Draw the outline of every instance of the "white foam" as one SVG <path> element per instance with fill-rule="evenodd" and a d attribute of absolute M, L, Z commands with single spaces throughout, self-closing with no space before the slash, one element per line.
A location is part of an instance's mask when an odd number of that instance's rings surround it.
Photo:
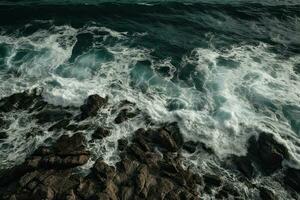
<path fill-rule="evenodd" d="M 212 48 L 208 49 L 198 48 L 182 59 L 182 66 L 189 64 L 196 66 L 196 73 L 203 74 L 203 91 L 193 86 L 189 86 L 183 81 L 170 81 L 174 77 L 175 69 L 168 58 L 156 60 L 151 57 L 151 49 L 128 47 L 125 43 L 132 38 L 128 33 L 122 33 L 103 27 L 94 26 L 77 29 L 67 26 L 55 26 L 50 30 L 41 30 L 27 37 L 0 36 L 0 42 L 7 44 L 11 49 L 5 63 L 9 69 L 17 70 L 21 75 L 8 77 L 1 74 L 0 96 L 2 97 L 26 89 L 41 86 L 45 88 L 43 95 L 48 102 L 61 105 L 81 105 L 87 96 L 94 93 L 109 97 L 109 106 L 100 112 L 97 119 L 93 119 L 90 123 L 111 128 L 112 135 L 105 139 L 103 143 L 89 143 L 90 147 L 96 156 L 103 156 L 109 163 L 113 163 L 117 160 L 116 141 L 120 138 L 130 136 L 135 129 L 146 126 L 141 118 L 134 118 L 119 125 L 113 122 L 118 112 L 112 113 L 116 105 L 126 99 L 133 102 L 155 122 L 168 122 L 177 121 L 186 140 L 202 141 L 215 150 L 216 154 L 222 158 L 230 154 L 242 155 L 246 153 L 247 139 L 252 135 L 257 133 L 257 129 L 272 132 L 280 142 L 284 143 L 290 151 L 294 162 L 299 164 L 300 158 L 299 139 L 292 130 L 289 123 L 279 110 L 281 105 L 300 105 L 300 77 L 293 70 L 293 65 L 300 61 L 297 56 L 286 59 L 282 59 L 268 50 L 268 46 L 264 44 L 253 46 L 249 45 L 237 46 L 220 51 Z M 92 51 L 85 52 L 71 63 L 68 61 L 77 40 L 76 35 L 85 32 L 93 33 L 93 37 L 101 37 L 94 33 L 98 31 L 105 31 L 104 41 L 110 37 L 117 39 L 117 43 L 112 45 L 99 41 L 92 48 L 102 48 L 112 55 L 112 59 L 104 60 L 97 57 L 97 52 Z M 19 62 L 14 61 L 17 52 L 24 48 L 33 53 Z M 277 106 L 278 113 L 274 113 L 268 109 L 256 109 L 255 104 L 271 104 Z M 183 102 L 182 108 L 172 110 L 168 109 L 169 100 Z M 156 71 L 161 67 L 169 67 L 169 74 L 164 77 Z M 149 60 L 150 66 L 136 66 L 137 61 Z M 57 72 L 58 68 L 63 68 L 68 76 Z M 139 88 L 146 86 L 145 92 Z M 132 73 L 137 73 L 136 77 L 132 77 Z M 281 115 L 280 121 L 275 115 Z"/>

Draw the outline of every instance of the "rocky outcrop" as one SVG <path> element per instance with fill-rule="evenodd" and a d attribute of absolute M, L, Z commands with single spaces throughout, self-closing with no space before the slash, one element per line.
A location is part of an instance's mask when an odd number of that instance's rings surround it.
<path fill-rule="evenodd" d="M 33 155 L 26 160 L 26 165 L 27 165 L 33 168 L 58 169 L 64 169 L 71 168 L 85 164 L 89 158 L 89 152 L 85 150 L 85 145 L 86 141 L 84 136 L 80 133 L 77 133 L 70 137 L 66 135 L 61 136 L 55 143 L 52 148 L 45 147 L 41 147 L 34 152 Z"/>
<path fill-rule="evenodd" d="M 284 183 L 288 186 L 295 190 L 296 192 L 300 193 L 300 171 L 299 169 L 289 168 L 285 171 Z"/>
<path fill-rule="evenodd" d="M 110 131 L 107 129 L 100 127 L 98 127 L 94 132 L 92 136 L 93 139 L 102 139 L 110 135 Z"/>
<path fill-rule="evenodd" d="M 107 98 L 103 98 L 96 94 L 92 95 L 90 95 L 86 100 L 84 104 L 80 108 L 81 112 L 80 119 L 83 120 L 89 117 L 92 117 L 97 115 L 97 113 L 101 107 L 102 107 L 106 104 L 108 100 Z"/>
<path fill-rule="evenodd" d="M 241 194 L 242 190 L 236 186 L 235 181 L 245 186 L 247 190 L 256 191 L 255 198 L 266 199 L 277 199 L 275 190 L 250 180 L 257 175 L 266 176 L 281 174 L 275 180 L 281 184 L 292 194 L 299 192 L 300 173 L 298 169 L 284 168 L 281 163 L 286 159 L 290 158 L 285 146 L 276 141 L 273 135 L 268 133 L 261 133 L 256 137 L 250 137 L 248 144 L 248 153 L 244 156 L 235 156 L 219 161 L 213 150 L 200 141 L 185 141 L 179 129 L 177 123 L 155 124 L 154 128 L 136 130 L 130 138 L 124 137 L 117 141 L 120 159 L 115 166 L 110 166 L 101 158 L 95 159 L 97 155 L 92 156 L 86 148 L 87 144 L 86 138 L 90 138 L 89 132 L 92 132 L 91 143 L 104 142 L 103 139 L 113 134 L 112 129 L 96 125 L 85 119 L 95 117 L 108 100 L 97 95 L 89 96 L 84 105 L 80 107 L 80 114 L 74 118 L 75 108 L 54 106 L 44 102 L 40 94 L 34 91 L 16 94 L 0 100 L 0 144 L 4 145 L 6 141 L 9 124 L 3 116 L 7 114 L 6 112 L 22 110 L 27 111 L 28 116 L 40 126 L 46 126 L 50 134 L 61 135 L 51 146 L 41 146 L 37 149 L 21 164 L 10 169 L 0 170 L 0 199 L 9 200 L 35 199 L 60 200 L 78 200 L 107 199 L 111 200 L 128 199 L 164 199 L 168 200 L 193 199 L 199 199 L 203 193 L 217 199 L 237 199 L 254 198 Z M 181 153 L 188 154 L 193 157 L 203 155 L 220 165 L 212 167 L 209 171 L 199 169 L 199 174 L 193 173 L 190 168 L 183 167 L 183 158 Z M 136 107 L 134 103 L 125 101 L 112 110 L 112 114 L 116 114 L 115 123 L 120 124 L 136 116 L 140 117 L 145 116 Z M 25 138 L 29 139 L 48 131 L 38 127 L 28 133 L 24 132 Z M 95 162 L 87 174 L 79 174 L 78 167 Z M 146 124 L 153 125 L 150 119 Z"/>
<path fill-rule="evenodd" d="M 282 168 L 282 161 L 289 158 L 288 152 L 285 146 L 277 142 L 272 134 L 261 132 L 257 139 L 254 135 L 248 140 L 248 151 L 246 156 L 237 157 L 236 155 L 231 158 L 235 166 L 243 175 L 249 179 L 253 178 L 255 176 L 257 169 L 265 175 L 270 175 L 276 171 Z"/>
<path fill-rule="evenodd" d="M 42 108 L 47 104 L 43 99 L 38 90 L 35 90 L 31 91 L 26 91 L 21 93 L 17 93 L 7 97 L 1 99 L 0 102 L 0 112 L 5 112 L 3 113 L 9 112 L 15 110 L 27 110 L 38 109 Z"/>
<path fill-rule="evenodd" d="M 182 142 L 179 136 L 166 126 L 160 129 L 138 130 L 134 133 L 134 137 L 131 144 L 124 141 L 121 154 L 121 161 L 116 164 L 116 167 L 110 166 L 101 158 L 97 160 L 92 168 L 91 173 L 86 176 L 80 176 L 73 174 L 71 168 L 85 164 L 89 158 L 89 152 L 85 150 L 85 136 L 81 133 L 77 133 L 70 137 L 66 135 L 61 136 L 51 147 L 40 147 L 28 158 L 19 170 L 18 175 L 13 179 L 7 180 L 5 184 L 10 185 L 10 190 L 0 188 L 0 194 L 5 199 L 46 199 L 50 200 L 55 199 L 111 199 L 111 200 L 124 199 L 199 199 L 197 188 L 199 184 L 203 184 L 201 177 L 183 168 L 181 164 L 181 157 L 179 151 L 182 145 Z M 156 139 L 162 135 L 163 130 L 163 137 L 168 138 L 163 142 Z M 161 149 L 163 154 L 157 152 L 157 148 Z"/>

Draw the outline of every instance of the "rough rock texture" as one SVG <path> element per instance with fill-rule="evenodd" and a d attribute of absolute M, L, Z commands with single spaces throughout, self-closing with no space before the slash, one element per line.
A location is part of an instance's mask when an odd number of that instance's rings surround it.
<path fill-rule="evenodd" d="M 286 185 L 287 185 L 292 188 L 299 193 L 300 193 L 300 170 L 298 169 L 288 168 L 285 173 L 284 181 Z"/>
<path fill-rule="evenodd" d="M 97 160 L 92 168 L 91 173 L 86 176 L 82 176 L 72 173 L 72 169 L 77 166 L 83 165 L 89 160 L 89 153 L 85 148 L 86 141 L 83 133 L 77 133 L 70 137 L 66 135 L 61 136 L 51 147 L 47 147 L 43 146 L 39 148 L 21 165 L 2 173 L 0 181 L 0 196 L 4 199 L 44 199 L 51 200 L 58 199 L 62 200 L 93 199 L 108 199 L 112 200 L 123 199 L 199 199 L 197 187 L 204 182 L 198 175 L 194 174 L 188 170 L 183 169 L 181 163 L 181 157 L 179 151 L 182 145 L 182 139 L 179 132 L 171 132 L 176 130 L 176 124 L 172 124 L 159 129 L 150 129 L 148 130 L 140 129 L 136 131 L 130 145 L 126 142 L 119 142 L 122 144 L 121 161 L 117 163 L 115 167 L 107 165 L 101 158 Z M 157 148 L 161 150 L 162 154 L 157 151 Z M 162 136 L 164 141 L 159 141 Z M 100 137 L 106 137 L 103 133 Z"/>
<path fill-rule="evenodd" d="M 99 109 L 104 106 L 107 102 L 107 98 L 103 98 L 96 94 L 90 96 L 86 99 L 85 104 L 80 107 L 81 113 L 80 119 L 83 120 L 89 117 L 91 117 L 96 116 Z"/>
<path fill-rule="evenodd" d="M 110 135 L 110 131 L 107 129 L 100 127 L 98 127 L 94 132 L 92 136 L 93 139 L 102 139 Z"/>
<path fill-rule="evenodd" d="M 261 132 L 257 139 L 254 135 L 249 139 L 248 152 L 246 156 L 236 157 L 238 156 L 232 156 L 232 161 L 234 165 L 243 175 L 249 179 L 253 178 L 257 173 L 257 169 L 265 175 L 271 175 L 276 171 L 282 169 L 282 161 L 289 158 L 288 152 L 285 146 L 277 142 L 272 134 Z"/>
<path fill-rule="evenodd" d="M 263 177 L 280 174 L 275 180 L 280 184 L 297 199 L 300 188 L 300 170 L 282 166 L 282 162 L 290 157 L 285 146 L 277 142 L 272 134 L 262 132 L 256 137 L 250 137 L 248 144 L 248 153 L 244 156 L 231 156 L 220 161 L 211 149 L 207 147 L 204 143 L 192 141 L 185 141 L 176 123 L 154 125 L 161 128 L 137 129 L 130 138 L 123 137 L 116 142 L 120 155 L 120 161 L 114 166 L 110 166 L 101 158 L 95 159 L 96 155 L 91 156 L 86 147 L 89 136 L 85 135 L 85 131 L 93 131 L 91 142 L 103 142 L 102 139 L 114 133 L 108 128 L 98 127 L 85 118 L 96 116 L 101 108 L 106 104 L 107 100 L 97 95 L 92 95 L 87 98 L 84 105 L 80 107 L 80 115 L 75 117 L 72 115 L 75 108 L 54 106 L 44 102 L 38 91 L 32 91 L 15 94 L 0 100 L 0 145 L 4 144 L 9 136 L 6 131 L 10 124 L 3 116 L 9 112 L 23 110 L 39 126 L 46 126 L 50 134 L 60 137 L 50 146 L 42 146 L 37 149 L 21 164 L 10 169 L 0 169 L 0 200 L 38 200 L 42 199 L 53 200 L 87 200 L 102 199 L 115 200 L 162 199 L 171 200 L 200 199 L 204 193 L 212 196 L 212 199 L 249 199 L 249 196 L 241 194 L 242 190 L 254 191 L 256 199 L 277 199 L 276 191 L 257 182 L 253 178 L 258 175 Z M 188 154 L 195 157 L 203 153 L 219 165 L 209 171 L 199 169 L 199 174 L 195 174 L 188 168 L 184 168 L 182 164 L 182 153 Z M 143 116 L 134 103 L 124 101 L 111 113 L 119 111 L 114 123 L 118 124 L 137 116 Z M 82 166 L 93 159 L 94 163 L 88 174 L 80 174 L 77 167 Z M 47 131 L 38 127 L 23 135 L 28 139 Z M 244 185 L 242 189 L 237 187 L 238 183 Z M 153 125 L 146 120 L 148 125 Z"/>

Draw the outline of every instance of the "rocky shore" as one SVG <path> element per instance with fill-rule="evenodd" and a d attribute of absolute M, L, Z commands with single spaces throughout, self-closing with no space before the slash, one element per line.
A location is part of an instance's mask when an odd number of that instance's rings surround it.
<path fill-rule="evenodd" d="M 48 131 L 72 131 L 72 135 L 61 135 L 53 144 L 40 146 L 21 164 L 8 169 L 0 169 L 0 199 L 15 200 L 40 199 L 49 200 L 91 200 L 95 199 L 104 200 L 157 199 L 177 200 L 182 199 L 201 199 L 205 196 L 209 196 L 213 199 L 249 199 L 246 194 L 231 184 L 225 181 L 226 177 L 232 174 L 237 177 L 236 181 L 246 185 L 247 189 L 255 192 L 257 199 L 270 200 L 279 198 L 275 191 L 266 185 L 257 184 L 251 180 L 260 177 L 270 177 L 290 194 L 291 198 L 298 199 L 300 190 L 300 170 L 283 165 L 284 160 L 289 160 L 290 156 L 285 146 L 277 142 L 272 134 L 263 132 L 249 139 L 247 155 L 240 157 L 232 155 L 225 160 L 220 160 L 220 166 L 228 171 L 227 175 L 189 169 L 183 166 L 183 151 L 192 154 L 201 150 L 214 157 L 214 151 L 202 143 L 191 141 L 185 141 L 176 123 L 161 124 L 158 128 L 138 129 L 133 133 L 132 138 L 120 139 L 118 145 L 120 160 L 115 166 L 110 166 L 101 158 L 97 158 L 88 174 L 79 173 L 78 167 L 87 164 L 92 158 L 91 153 L 87 149 L 87 139 L 83 131 L 89 126 L 81 126 L 69 122 L 73 121 L 79 122 L 88 118 L 93 118 L 107 104 L 108 99 L 95 94 L 88 97 L 83 105 L 79 108 L 54 106 L 45 102 L 38 91 L 13 94 L 0 100 L 0 142 L 4 141 L 8 136 L 5 130 L 9 126 L 2 116 L 6 113 L 11 112 L 26 111 L 42 126 L 47 123 L 52 123 Z M 139 110 L 132 111 L 122 108 L 114 122 L 119 124 L 135 116 Z M 100 141 L 111 134 L 110 130 L 104 127 L 94 127 L 93 139 Z M 80 111 L 78 115 L 74 115 L 73 109 Z M 125 105 L 131 102 L 124 102 Z"/>

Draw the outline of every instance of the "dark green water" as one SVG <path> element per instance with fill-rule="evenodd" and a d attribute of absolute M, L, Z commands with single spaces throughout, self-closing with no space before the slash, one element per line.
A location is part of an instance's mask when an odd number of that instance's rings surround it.
<path fill-rule="evenodd" d="M 134 1 L 0 1 L 0 97 L 35 87 L 44 87 L 44 98 L 51 103 L 63 105 L 80 105 L 89 94 L 97 93 L 103 96 L 108 95 L 112 105 L 126 99 L 133 102 L 155 122 L 177 121 L 186 139 L 204 142 L 215 150 L 217 155 L 222 159 L 229 154 L 245 154 L 247 138 L 261 130 L 274 133 L 277 139 L 289 148 L 294 164 L 299 167 L 300 156 L 300 4 L 298 0 L 288 1 L 207 1 Z M 34 122 L 26 123 L 26 114 L 14 113 L 5 117 L 17 121 L 6 129 L 11 133 L 6 143 L 0 143 L 1 152 L 0 157 L 3 165 L 8 165 L 24 158 L 27 153 L 51 136 L 47 135 L 38 136 L 25 143 L 22 133 L 32 129 Z M 99 145 L 91 144 L 91 150 L 114 163 L 116 157 L 113 144 L 117 139 L 128 135 L 137 128 L 146 126 L 142 119 L 133 119 L 126 124 L 118 125 L 113 124 L 114 115 L 98 122 L 113 128 L 115 134 L 107 139 L 107 143 Z M 99 119 L 106 115 L 104 110 Z"/>

